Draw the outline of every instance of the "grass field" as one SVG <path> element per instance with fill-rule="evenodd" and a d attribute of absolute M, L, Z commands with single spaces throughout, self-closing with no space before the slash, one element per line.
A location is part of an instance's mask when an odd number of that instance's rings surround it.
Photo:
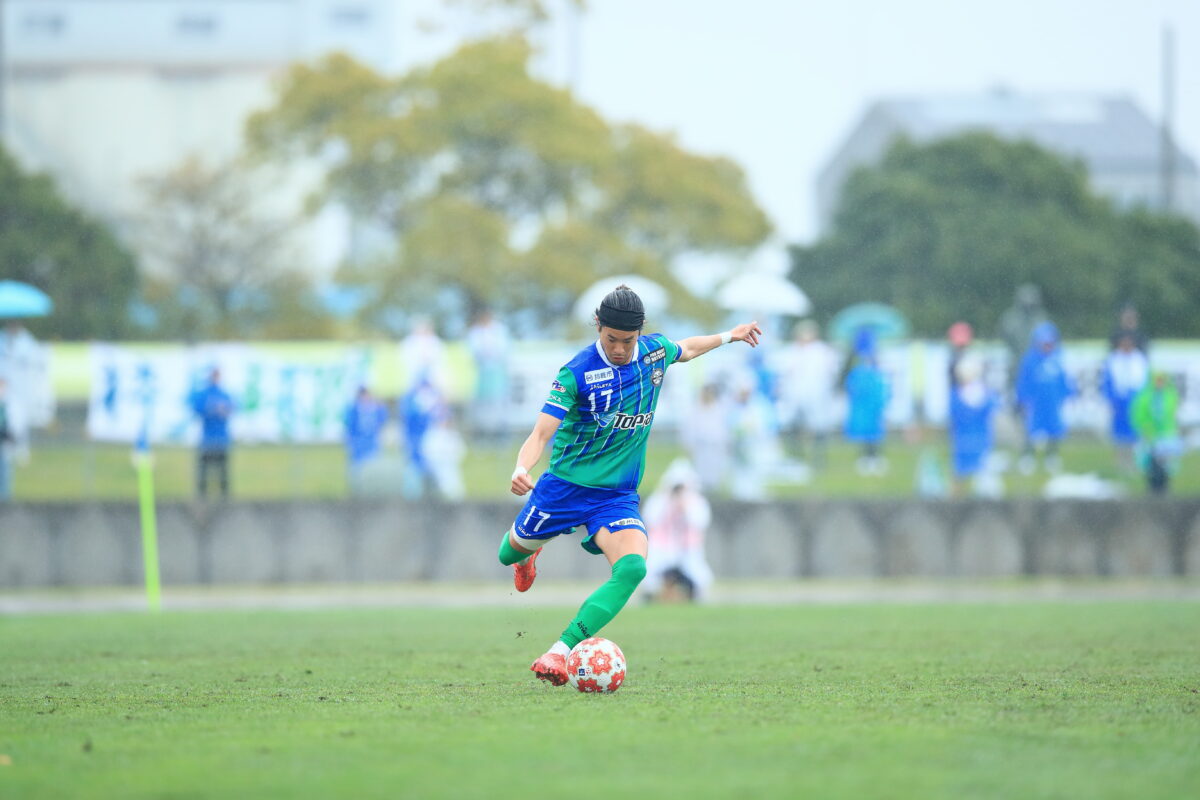
<path fill-rule="evenodd" d="M 135 499 L 136 483 L 129 447 L 117 445 L 52 443 L 35 448 L 30 463 L 14 472 L 14 497 L 27 500 Z M 347 496 L 344 453 L 339 446 L 263 446 L 242 446 L 233 451 L 231 472 L 234 497 L 246 499 L 311 498 L 339 498 Z M 894 442 L 885 450 L 891 466 L 886 476 L 863 478 L 853 468 L 858 451 L 841 441 L 830 448 L 827 467 L 805 485 L 775 485 L 771 490 L 778 497 L 910 496 L 915 492 L 919 445 Z M 470 499 L 504 498 L 519 441 L 514 441 L 507 447 L 473 447 L 462 468 Z M 1063 450 L 1064 469 L 1078 473 L 1092 473 L 1121 483 L 1133 497 L 1145 493 L 1139 478 L 1119 474 L 1108 444 L 1080 437 L 1067 443 Z M 160 499 L 190 498 L 194 490 L 194 451 L 177 447 L 156 449 L 156 486 Z M 682 451 L 667 438 L 650 446 L 643 491 L 652 491 L 666 466 Z M 1200 451 L 1192 450 L 1186 455 L 1171 492 L 1180 495 L 1200 495 Z M 1004 477 L 1007 492 L 1017 495 L 1039 494 L 1048 477 L 1044 472 L 1025 477 L 1012 471 Z M 939 440 L 927 446 L 946 465 L 948 456 Z"/>
<path fill-rule="evenodd" d="M 31 616 L 0 617 L 0 797 L 418 797 L 477 798 L 608 797 L 1169 798 L 1200 797 L 1200 604 L 1181 602 L 1031 603 L 983 605 L 659 606 L 629 608 L 604 632 L 623 646 L 631 667 L 626 685 L 614 696 L 585 695 L 537 684 L 525 668 L 564 624 L 572 609 L 513 607 Z"/>

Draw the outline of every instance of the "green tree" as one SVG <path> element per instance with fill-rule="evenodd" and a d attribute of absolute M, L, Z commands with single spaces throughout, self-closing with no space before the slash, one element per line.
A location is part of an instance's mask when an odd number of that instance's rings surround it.
<path fill-rule="evenodd" d="M 256 210 L 262 187 L 246 165 L 236 161 L 211 166 L 191 157 L 167 173 L 143 179 L 147 210 L 138 222 L 138 234 L 151 261 L 146 296 L 156 313 L 155 334 L 191 339 L 278 336 L 321 336 L 329 331 L 329 323 L 312 300 L 306 280 L 296 268 L 299 259 L 294 242 L 299 221 L 289 216 L 272 216 Z"/>
<path fill-rule="evenodd" d="M 1047 307 L 1067 336 L 1103 336 L 1108 332 L 1116 306 L 1125 299 L 1143 300 L 1143 318 L 1152 330 L 1179 335 L 1200 331 L 1197 321 L 1186 322 L 1176 308 L 1183 297 L 1195 307 L 1198 282 L 1183 280 L 1187 264 L 1197 265 L 1194 225 L 1144 212 L 1122 213 L 1089 190 L 1085 168 L 1028 142 L 1009 142 L 984 133 L 970 133 L 919 146 L 900 138 L 877 166 L 856 171 L 846 184 L 831 234 L 811 247 L 793 249 L 792 278 L 806 290 L 818 308 L 829 314 L 850 303 L 871 299 L 894 304 L 909 317 L 917 334 L 939 337 L 955 319 L 968 319 L 986 335 L 994 331 L 1018 284 L 1031 283 L 1041 286 Z"/>
<path fill-rule="evenodd" d="M 0 278 L 27 282 L 47 292 L 56 304 L 50 317 L 30 322 L 30 327 L 38 336 L 63 339 L 118 339 L 130 334 L 129 309 L 140 288 L 135 258 L 104 225 L 64 202 L 49 176 L 25 174 L 9 154 L 0 149 Z"/>
<path fill-rule="evenodd" d="M 1118 296 L 1133 302 L 1140 310 L 1143 323 L 1152 334 L 1162 337 L 1200 337 L 1200 316 L 1196 313 L 1200 305 L 1200 228 L 1186 219 L 1139 210 L 1123 215 L 1116 235 L 1122 269 L 1118 277 Z"/>
<path fill-rule="evenodd" d="M 678 311 L 694 311 L 703 305 L 675 282 L 668 267 L 677 256 L 692 251 L 718 252 L 747 250 L 765 239 L 770 225 L 748 192 L 742 171 L 729 160 L 688 154 L 668 137 L 637 128 L 611 126 L 567 92 L 537 79 L 528 73 L 532 49 L 524 37 L 511 35 L 469 43 L 445 59 L 390 81 L 344 56 L 332 56 L 313 66 L 296 66 L 283 82 L 276 105 L 251 119 L 248 137 L 259 153 L 272 158 L 319 158 L 328 165 L 327 182 L 313 203 L 339 202 L 361 223 L 386 232 L 395 244 L 390 255 L 343 271 L 345 282 L 365 284 L 377 293 L 367 313 L 378 316 L 389 307 L 428 308 L 432 293 L 453 286 L 467 302 L 538 308 L 549 322 L 569 304 L 570 294 L 604 276 L 635 270 L 678 290 Z"/>

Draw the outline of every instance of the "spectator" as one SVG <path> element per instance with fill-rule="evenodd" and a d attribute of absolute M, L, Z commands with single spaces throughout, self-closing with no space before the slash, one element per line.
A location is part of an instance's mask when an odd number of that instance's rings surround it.
<path fill-rule="evenodd" d="M 1017 466 L 1023 474 L 1031 474 L 1036 467 L 1035 452 L 1044 447 L 1045 468 L 1052 473 L 1061 470 L 1061 458 L 1058 451 L 1066 430 L 1062 412 L 1066 399 L 1076 393 L 1063 364 L 1058 331 L 1052 322 L 1044 322 L 1035 329 L 1032 342 L 1020 365 L 1016 390 L 1017 403 L 1024 420 L 1026 438 L 1024 450 Z"/>
<path fill-rule="evenodd" d="M 347 408 L 344 415 L 345 441 L 348 469 L 347 473 L 349 486 L 352 494 L 362 494 L 362 474 L 364 466 L 378 455 L 380 448 L 380 438 L 388 418 L 387 408 L 381 401 L 374 397 L 367 387 L 363 386 L 357 391 L 355 399 Z"/>
<path fill-rule="evenodd" d="M 803 320 L 797 325 L 794 342 L 780 354 L 780 416 L 786 428 L 794 432 L 799 457 L 809 456 L 813 467 L 818 469 L 824 465 L 828 437 L 832 424 L 832 410 L 834 403 L 834 395 L 840 368 L 840 358 L 836 350 L 820 338 L 820 331 L 816 321 Z"/>
<path fill-rule="evenodd" d="M 718 385 L 710 383 L 702 386 L 697 403 L 685 419 L 681 433 L 682 443 L 692 463 L 698 466 L 698 481 L 702 492 L 712 492 L 720 490 L 724 485 L 729 471 L 732 455 L 732 433 L 729 418 L 731 413 L 722 398 Z"/>
<path fill-rule="evenodd" d="M 1149 340 L 1141 326 L 1139 313 L 1133 304 L 1127 302 L 1121 308 L 1118 314 L 1117 322 L 1110 334 L 1109 340 L 1111 349 L 1116 350 L 1121 339 L 1126 336 L 1131 337 L 1135 348 L 1144 354 L 1148 354 Z"/>
<path fill-rule="evenodd" d="M 948 385 L 953 390 L 958 379 L 957 370 L 958 363 L 968 351 L 973 341 L 973 330 L 969 323 L 962 321 L 958 321 L 951 325 L 947 332 L 947 340 L 950 346 L 950 351 L 948 367 Z"/>
<path fill-rule="evenodd" d="M 467 345 L 473 358 L 477 376 L 472 414 L 472 422 L 476 433 L 488 437 L 500 437 L 503 433 L 508 410 L 509 388 L 509 366 L 510 338 L 508 330 L 489 310 L 484 310 L 476 319 L 467 332 Z"/>
<path fill-rule="evenodd" d="M 461 465 L 468 451 L 464 439 L 454 423 L 453 414 L 448 406 L 442 405 L 436 413 L 433 423 L 425 435 L 423 443 L 424 456 L 435 488 L 442 499 L 450 501 L 462 500 L 466 495 Z"/>
<path fill-rule="evenodd" d="M 27 462 L 30 456 L 30 428 L 46 426 L 53 418 L 53 394 L 49 379 L 47 352 L 28 331 L 19 319 L 6 320 L 0 332 L 0 379 L 8 383 L 5 391 L 10 439 L 8 446 L 9 470 L 14 464 Z"/>
<path fill-rule="evenodd" d="M 435 331 L 432 321 L 426 317 L 419 317 L 414 320 L 413 328 L 400 344 L 401 367 L 407 379 L 405 385 L 410 387 L 423 378 L 439 388 L 445 385 L 443 372 L 445 365 L 444 344 Z"/>
<path fill-rule="evenodd" d="M 844 384 L 848 403 L 848 410 L 844 433 L 846 440 L 861 444 L 862 450 L 856 465 L 859 475 L 883 475 L 887 469 L 886 459 L 881 455 L 881 447 L 885 434 L 885 413 L 890 393 L 886 378 L 878 364 L 874 331 L 868 327 L 857 332 Z"/>
<path fill-rule="evenodd" d="M 954 479 L 954 494 L 960 496 L 965 494 L 968 483 L 975 481 L 985 472 L 993 443 L 992 419 L 999 402 L 984 380 L 983 365 L 977 357 L 967 355 L 958 361 L 950 399 L 949 431 Z"/>
<path fill-rule="evenodd" d="M 1137 348 L 1135 336 L 1129 332 L 1119 336 L 1113 350 L 1107 357 L 1102 367 L 1101 389 L 1110 406 L 1111 414 L 1110 433 L 1117 452 L 1118 465 L 1124 472 L 1132 472 L 1134 467 L 1133 450 L 1138 438 L 1130 413 L 1130 408 L 1134 398 L 1146 385 L 1149 374 L 1149 363 L 1145 353 Z"/>
<path fill-rule="evenodd" d="M 20 321 L 14 319 L 5 321 L 3 330 L 0 330 L 0 376 L 12 382 L 24 371 L 28 370 L 42 360 L 41 351 L 36 339 L 28 331 Z"/>
<path fill-rule="evenodd" d="M 690 600 L 705 601 L 714 576 L 705 556 L 705 535 L 711 521 L 711 507 L 699 489 L 698 476 L 687 459 L 677 459 L 668 468 L 656 490 L 646 501 L 643 508 L 643 517 L 648 531 L 649 547 L 646 578 L 643 585 L 649 599 L 667 599 L 676 585 Z"/>
<path fill-rule="evenodd" d="M 782 457 L 772 404 L 759 390 L 759 384 L 755 375 L 745 371 L 737 377 L 731 417 L 727 423 L 732 431 L 732 469 L 731 494 L 739 500 L 760 501 L 767 499 L 767 481 Z"/>
<path fill-rule="evenodd" d="M 1017 365 L 1031 344 L 1033 331 L 1050 320 L 1043 305 L 1041 291 L 1035 284 L 1021 284 L 1016 290 L 1013 305 L 1003 313 L 1000 322 L 1000 335 L 1006 346 L 1010 357 L 1009 365 Z"/>
<path fill-rule="evenodd" d="M 434 472 L 426 454 L 425 437 L 441 410 L 443 402 L 442 395 L 428 374 L 420 374 L 410 388 L 400 399 L 400 418 L 404 432 L 407 461 L 404 483 L 404 495 L 410 499 L 417 499 L 436 488 Z"/>
<path fill-rule="evenodd" d="M 1179 459 L 1183 449 L 1177 421 L 1178 393 L 1170 374 L 1155 370 L 1146 385 L 1134 398 L 1131 408 L 1132 423 L 1139 436 L 1139 457 L 1150 491 L 1155 494 L 1166 494 L 1171 479 L 1177 471 Z"/>
<path fill-rule="evenodd" d="M 11 489 L 13 458 L 12 454 L 16 444 L 18 427 L 13 415 L 12 406 L 7 395 L 7 382 L 4 377 L 0 376 L 0 502 L 7 502 L 11 497 Z"/>
<path fill-rule="evenodd" d="M 208 495 L 209 472 L 215 472 L 221 498 L 229 498 L 229 454 L 231 443 L 229 420 L 235 409 L 232 398 L 220 385 L 220 370 L 214 367 L 210 373 L 207 386 L 194 392 L 190 399 L 191 408 L 201 421 L 201 434 L 198 450 L 197 477 L 197 494 L 202 500 Z"/>

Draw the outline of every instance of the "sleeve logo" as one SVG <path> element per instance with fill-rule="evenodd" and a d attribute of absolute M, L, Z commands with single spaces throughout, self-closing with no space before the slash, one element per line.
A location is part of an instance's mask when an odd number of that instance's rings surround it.
<path fill-rule="evenodd" d="M 643 364 L 648 365 L 658 362 L 666 357 L 666 352 L 665 347 L 659 347 L 659 348 L 646 354 L 643 358 Z"/>
<path fill-rule="evenodd" d="M 553 380 L 551 387 L 551 391 L 554 392 L 565 393 L 565 388 L 558 380 Z"/>

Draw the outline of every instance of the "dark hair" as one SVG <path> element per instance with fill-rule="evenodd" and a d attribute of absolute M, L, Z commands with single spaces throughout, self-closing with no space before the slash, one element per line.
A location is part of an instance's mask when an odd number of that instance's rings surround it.
<path fill-rule="evenodd" d="M 636 293 L 626 284 L 621 284 L 603 298 L 595 313 L 598 322 L 602 326 L 624 331 L 635 331 L 643 328 L 645 315 L 643 303 Z"/>

